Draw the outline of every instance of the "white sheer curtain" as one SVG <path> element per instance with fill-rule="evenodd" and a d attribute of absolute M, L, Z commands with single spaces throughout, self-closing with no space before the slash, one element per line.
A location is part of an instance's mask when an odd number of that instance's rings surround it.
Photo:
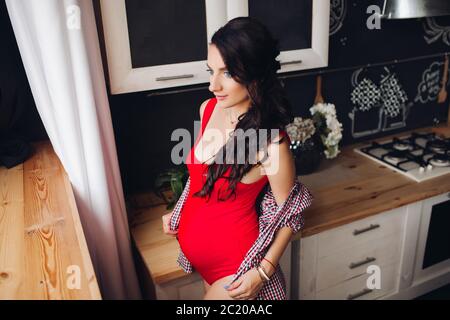
<path fill-rule="evenodd" d="M 136 299 L 141 297 L 131 252 L 130 237 L 110 113 L 105 84 L 93 8 L 91 0 L 6 0 L 8 10 L 22 59 L 38 110 L 52 144 L 70 178 L 72 184 L 92 259 L 103 298 L 108 299 Z"/>

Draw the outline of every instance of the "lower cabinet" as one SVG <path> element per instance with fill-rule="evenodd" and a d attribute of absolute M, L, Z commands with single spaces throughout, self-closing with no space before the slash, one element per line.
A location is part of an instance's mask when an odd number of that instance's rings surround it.
<path fill-rule="evenodd" d="M 178 279 L 167 282 L 163 284 L 155 284 L 156 299 L 160 300 L 202 300 L 205 294 L 203 279 L 197 272 L 194 272 L 179 279 Z M 291 244 L 290 242 L 280 260 L 280 265 L 285 276 L 287 287 L 287 296 L 290 297 L 291 292 L 290 287 L 291 277 L 290 273 L 291 267 Z"/>
<path fill-rule="evenodd" d="M 170 281 L 160 285 L 155 285 L 155 288 L 157 300 L 199 300 L 203 299 L 205 293 L 203 281 L 201 277 L 198 273 L 194 272 L 194 273 L 187 275 L 182 278 Z"/>
<path fill-rule="evenodd" d="M 377 299 L 397 291 L 400 275 L 400 268 L 405 229 L 407 206 L 363 219 L 308 237 L 302 238 L 300 244 L 300 256 L 299 299 Z"/>
<path fill-rule="evenodd" d="M 362 299 L 376 299 L 394 291 L 395 290 L 396 278 L 398 278 L 398 263 L 393 263 L 389 265 L 380 266 L 379 270 L 380 278 L 380 286 L 376 288 L 376 284 L 371 281 L 369 283 L 373 284 L 373 288 L 367 285 L 370 275 L 366 273 L 364 273 L 350 280 L 344 281 L 334 286 L 318 291 L 316 295 L 316 299 L 324 300 L 329 299 L 343 300 Z"/>
<path fill-rule="evenodd" d="M 299 255 L 295 254 L 296 264 L 300 266 L 299 279 L 294 285 L 300 299 L 412 299 L 450 283 L 450 258 L 448 224 L 450 220 L 450 192 L 433 197 L 344 225 L 312 236 L 301 238 Z"/>

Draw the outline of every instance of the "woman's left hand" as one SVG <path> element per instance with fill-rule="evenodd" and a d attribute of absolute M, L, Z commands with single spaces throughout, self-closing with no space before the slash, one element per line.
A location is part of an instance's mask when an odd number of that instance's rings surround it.
<path fill-rule="evenodd" d="M 264 284 L 258 272 L 255 268 L 252 268 L 235 281 L 231 285 L 227 290 L 230 297 L 234 299 L 243 300 L 254 300 L 257 296 L 259 292 L 262 288 Z"/>

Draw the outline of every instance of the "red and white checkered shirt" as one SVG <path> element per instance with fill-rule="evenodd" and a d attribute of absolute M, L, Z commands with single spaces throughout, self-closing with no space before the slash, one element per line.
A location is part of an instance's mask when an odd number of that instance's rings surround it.
<path fill-rule="evenodd" d="M 269 185 L 260 204 L 259 229 L 259 235 L 255 242 L 249 250 L 240 266 L 232 279 L 231 284 L 250 269 L 259 265 L 261 261 L 266 254 L 278 230 L 283 227 L 287 226 L 291 228 L 294 234 L 298 232 L 304 225 L 303 211 L 310 206 L 314 198 L 309 190 L 299 181 L 295 181 L 294 185 L 291 190 L 287 198 L 282 205 L 278 206 L 275 200 L 275 198 Z M 277 265 L 276 271 L 264 285 L 257 296 L 256 300 L 287 300 L 285 277 L 279 265 Z M 190 178 L 188 178 L 186 185 L 174 208 L 170 223 L 170 229 L 173 231 L 178 230 L 180 220 L 183 206 L 188 197 L 190 184 Z M 177 261 L 181 268 L 187 273 L 192 273 L 194 269 L 180 248 L 180 252 Z"/>

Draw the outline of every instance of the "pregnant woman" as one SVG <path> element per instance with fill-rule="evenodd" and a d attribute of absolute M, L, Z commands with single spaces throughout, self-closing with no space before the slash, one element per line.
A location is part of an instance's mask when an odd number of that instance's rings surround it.
<path fill-rule="evenodd" d="M 209 90 L 216 96 L 205 101 L 200 106 L 201 131 L 186 160 L 190 178 L 190 186 L 177 231 L 170 231 L 169 224 L 172 213 L 163 217 L 163 227 L 166 234 L 177 235 L 181 250 L 197 272 L 203 277 L 205 286 L 205 299 L 255 299 L 266 281 L 275 273 L 279 260 L 288 244 L 293 233 L 292 229 L 286 226 L 279 229 L 258 268 L 251 268 L 230 286 L 226 287 L 241 264 L 246 254 L 258 238 L 259 231 L 258 218 L 255 203 L 263 188 L 269 183 L 278 206 L 287 199 L 296 179 L 294 162 L 289 146 L 289 139 L 283 128 L 293 120 L 292 112 L 276 73 L 281 64 L 275 59 L 280 54 L 277 44 L 265 26 L 256 20 L 248 17 L 240 17 L 230 21 L 213 35 L 207 54 L 207 70 L 210 74 Z M 239 138 L 238 131 L 255 133 L 248 135 L 249 139 Z M 251 148 L 255 141 L 261 141 L 262 136 L 264 141 L 255 149 Z"/>

